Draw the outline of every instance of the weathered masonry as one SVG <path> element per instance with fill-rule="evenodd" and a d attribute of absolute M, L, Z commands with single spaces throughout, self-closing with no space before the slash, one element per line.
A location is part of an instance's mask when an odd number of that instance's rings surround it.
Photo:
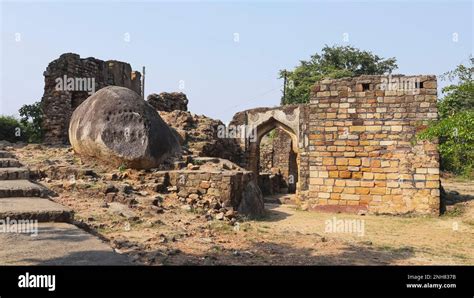
<path fill-rule="evenodd" d="M 128 63 L 113 60 L 105 61 L 93 58 L 80 58 L 78 54 L 68 53 L 62 55 L 57 59 L 51 62 L 44 73 L 45 81 L 44 93 L 41 100 L 43 112 L 43 121 L 44 141 L 47 143 L 68 143 L 68 131 L 69 121 L 74 110 L 86 99 L 94 92 L 104 87 L 111 85 L 126 87 L 133 90 L 141 96 L 141 72 L 133 71 Z"/>
<path fill-rule="evenodd" d="M 355 211 L 364 210 L 374 213 L 438 213 L 440 204 L 439 157 L 436 144 L 426 141 L 415 141 L 415 134 L 431 120 L 437 118 L 437 84 L 435 76 L 360 76 L 362 77 L 322 81 L 313 87 L 309 104 L 255 109 L 238 113 L 231 124 L 246 124 L 257 129 L 256 141 L 245 140 L 241 145 L 245 152 L 243 166 L 258 173 L 259 143 L 265 134 L 276 127 L 286 132 L 291 137 L 297 165 L 296 191 L 298 200 L 306 202 L 311 209 L 321 209 Z"/>

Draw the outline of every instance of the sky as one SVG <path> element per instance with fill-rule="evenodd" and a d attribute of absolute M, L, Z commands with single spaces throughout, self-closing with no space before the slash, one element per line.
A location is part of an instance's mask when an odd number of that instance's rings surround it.
<path fill-rule="evenodd" d="M 146 94 L 179 91 L 186 93 L 189 100 L 188 110 L 228 122 L 236 112 L 255 107 L 279 105 L 283 83 L 277 73 L 282 69 L 293 69 L 300 61 L 309 59 L 312 54 L 319 53 L 325 45 L 350 45 L 373 53 L 385 58 L 396 57 L 399 66 L 395 73 L 410 75 L 423 74 L 439 75 L 455 68 L 458 64 L 467 62 L 473 48 L 473 1 L 288 1 L 135 1 L 131 2 L 117 1 L 1 1 L 0 115 L 17 115 L 20 106 L 41 100 L 44 84 L 43 73 L 49 62 L 68 52 L 78 53 L 82 58 L 93 57 L 104 60 L 118 60 L 130 63 L 134 70 L 146 69 Z M 448 82 L 438 82 L 442 86 Z"/>

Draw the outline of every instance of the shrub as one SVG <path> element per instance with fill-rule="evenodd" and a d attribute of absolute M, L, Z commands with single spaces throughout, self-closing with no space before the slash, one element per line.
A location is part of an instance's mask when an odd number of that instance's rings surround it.
<path fill-rule="evenodd" d="M 474 83 L 474 58 L 470 58 L 470 66 L 458 65 L 456 69 L 445 74 L 442 78 L 447 78 L 452 81 L 456 79 L 456 84 L 452 84 L 442 89 L 444 96 L 438 103 L 438 109 L 441 119 L 430 124 L 427 129 L 417 135 L 417 139 L 434 139 L 438 138 L 441 166 L 442 170 L 447 171 L 470 178 L 474 177 Z"/>
<path fill-rule="evenodd" d="M 0 116 L 0 140 L 5 140 L 10 142 L 25 141 L 27 140 L 26 130 L 24 126 L 15 118 L 11 116 Z"/>
<path fill-rule="evenodd" d="M 20 121 L 25 128 L 27 137 L 27 141 L 33 143 L 38 143 L 42 141 L 43 135 L 41 125 L 42 127 L 42 115 L 43 115 L 41 107 L 41 102 L 37 102 L 30 105 L 24 105 L 20 108 L 19 113 L 21 117 Z"/>

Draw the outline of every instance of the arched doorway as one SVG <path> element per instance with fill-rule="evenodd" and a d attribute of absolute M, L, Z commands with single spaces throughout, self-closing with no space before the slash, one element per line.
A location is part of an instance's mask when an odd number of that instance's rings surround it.
<path fill-rule="evenodd" d="M 249 148 L 249 167 L 255 174 L 264 195 L 272 195 L 276 192 L 283 193 L 296 193 L 298 190 L 299 164 L 298 157 L 298 143 L 296 133 L 289 127 L 272 117 L 256 127 L 256 135 L 255 142 L 251 142 Z M 262 144 L 262 139 L 264 144 L 264 148 L 261 148 Z M 268 141 L 273 136 L 275 139 Z M 268 149 L 269 143 L 271 148 Z"/>

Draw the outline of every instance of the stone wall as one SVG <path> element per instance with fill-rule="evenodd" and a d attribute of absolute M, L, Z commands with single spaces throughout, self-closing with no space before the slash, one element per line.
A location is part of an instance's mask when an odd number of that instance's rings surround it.
<path fill-rule="evenodd" d="M 49 143 L 68 143 L 68 131 L 69 121 L 73 111 L 86 99 L 91 95 L 91 93 L 109 85 L 115 85 L 129 88 L 141 95 L 141 73 L 133 71 L 128 63 L 112 60 L 108 61 L 104 61 L 94 58 L 80 58 L 78 54 L 68 53 L 62 55 L 57 59 L 51 62 L 44 73 L 45 81 L 44 93 L 41 99 L 44 119 L 43 117 L 44 142 Z M 58 89 L 58 79 L 63 82 L 63 86 Z M 72 80 L 73 83 L 69 84 L 68 80 Z"/>
<path fill-rule="evenodd" d="M 273 147 L 273 139 L 268 133 L 267 135 L 263 137 L 260 144 L 259 157 L 259 173 L 270 173 L 273 166 L 273 158 L 274 154 Z"/>
<path fill-rule="evenodd" d="M 297 155 L 293 150 L 292 141 L 291 137 L 284 130 L 277 128 L 270 133 L 272 133 L 271 138 L 268 134 L 260 141 L 260 176 L 264 173 L 275 175 L 278 175 L 278 179 L 282 181 L 272 184 L 276 184 L 276 190 L 272 193 L 278 193 L 280 189 L 285 192 L 295 193 L 298 177 Z M 262 179 L 258 180 L 266 181 L 266 177 L 261 177 Z M 268 194 L 262 189 L 263 194 Z"/>
<path fill-rule="evenodd" d="M 177 170 L 164 173 L 169 176 L 169 184 L 177 188 L 177 196 L 180 200 L 196 209 L 208 210 L 208 214 L 213 215 L 223 212 L 233 210 L 250 217 L 258 217 L 264 215 L 264 208 L 262 195 L 259 187 L 250 187 L 254 182 L 253 173 L 249 171 L 214 171 L 192 170 Z"/>
<path fill-rule="evenodd" d="M 375 213 L 407 213 L 411 212 L 439 214 L 440 196 L 439 158 L 436 144 L 428 142 L 416 142 L 414 138 L 417 131 L 430 121 L 437 118 L 437 84 L 435 76 L 421 76 L 413 77 L 397 76 L 391 79 L 396 82 L 387 84 L 386 77 L 378 76 L 363 76 L 351 79 L 325 80 L 313 86 L 310 104 L 309 137 L 309 190 L 302 195 L 314 209 L 363 209 Z M 417 81 L 414 88 L 405 88 L 396 80 Z"/>

